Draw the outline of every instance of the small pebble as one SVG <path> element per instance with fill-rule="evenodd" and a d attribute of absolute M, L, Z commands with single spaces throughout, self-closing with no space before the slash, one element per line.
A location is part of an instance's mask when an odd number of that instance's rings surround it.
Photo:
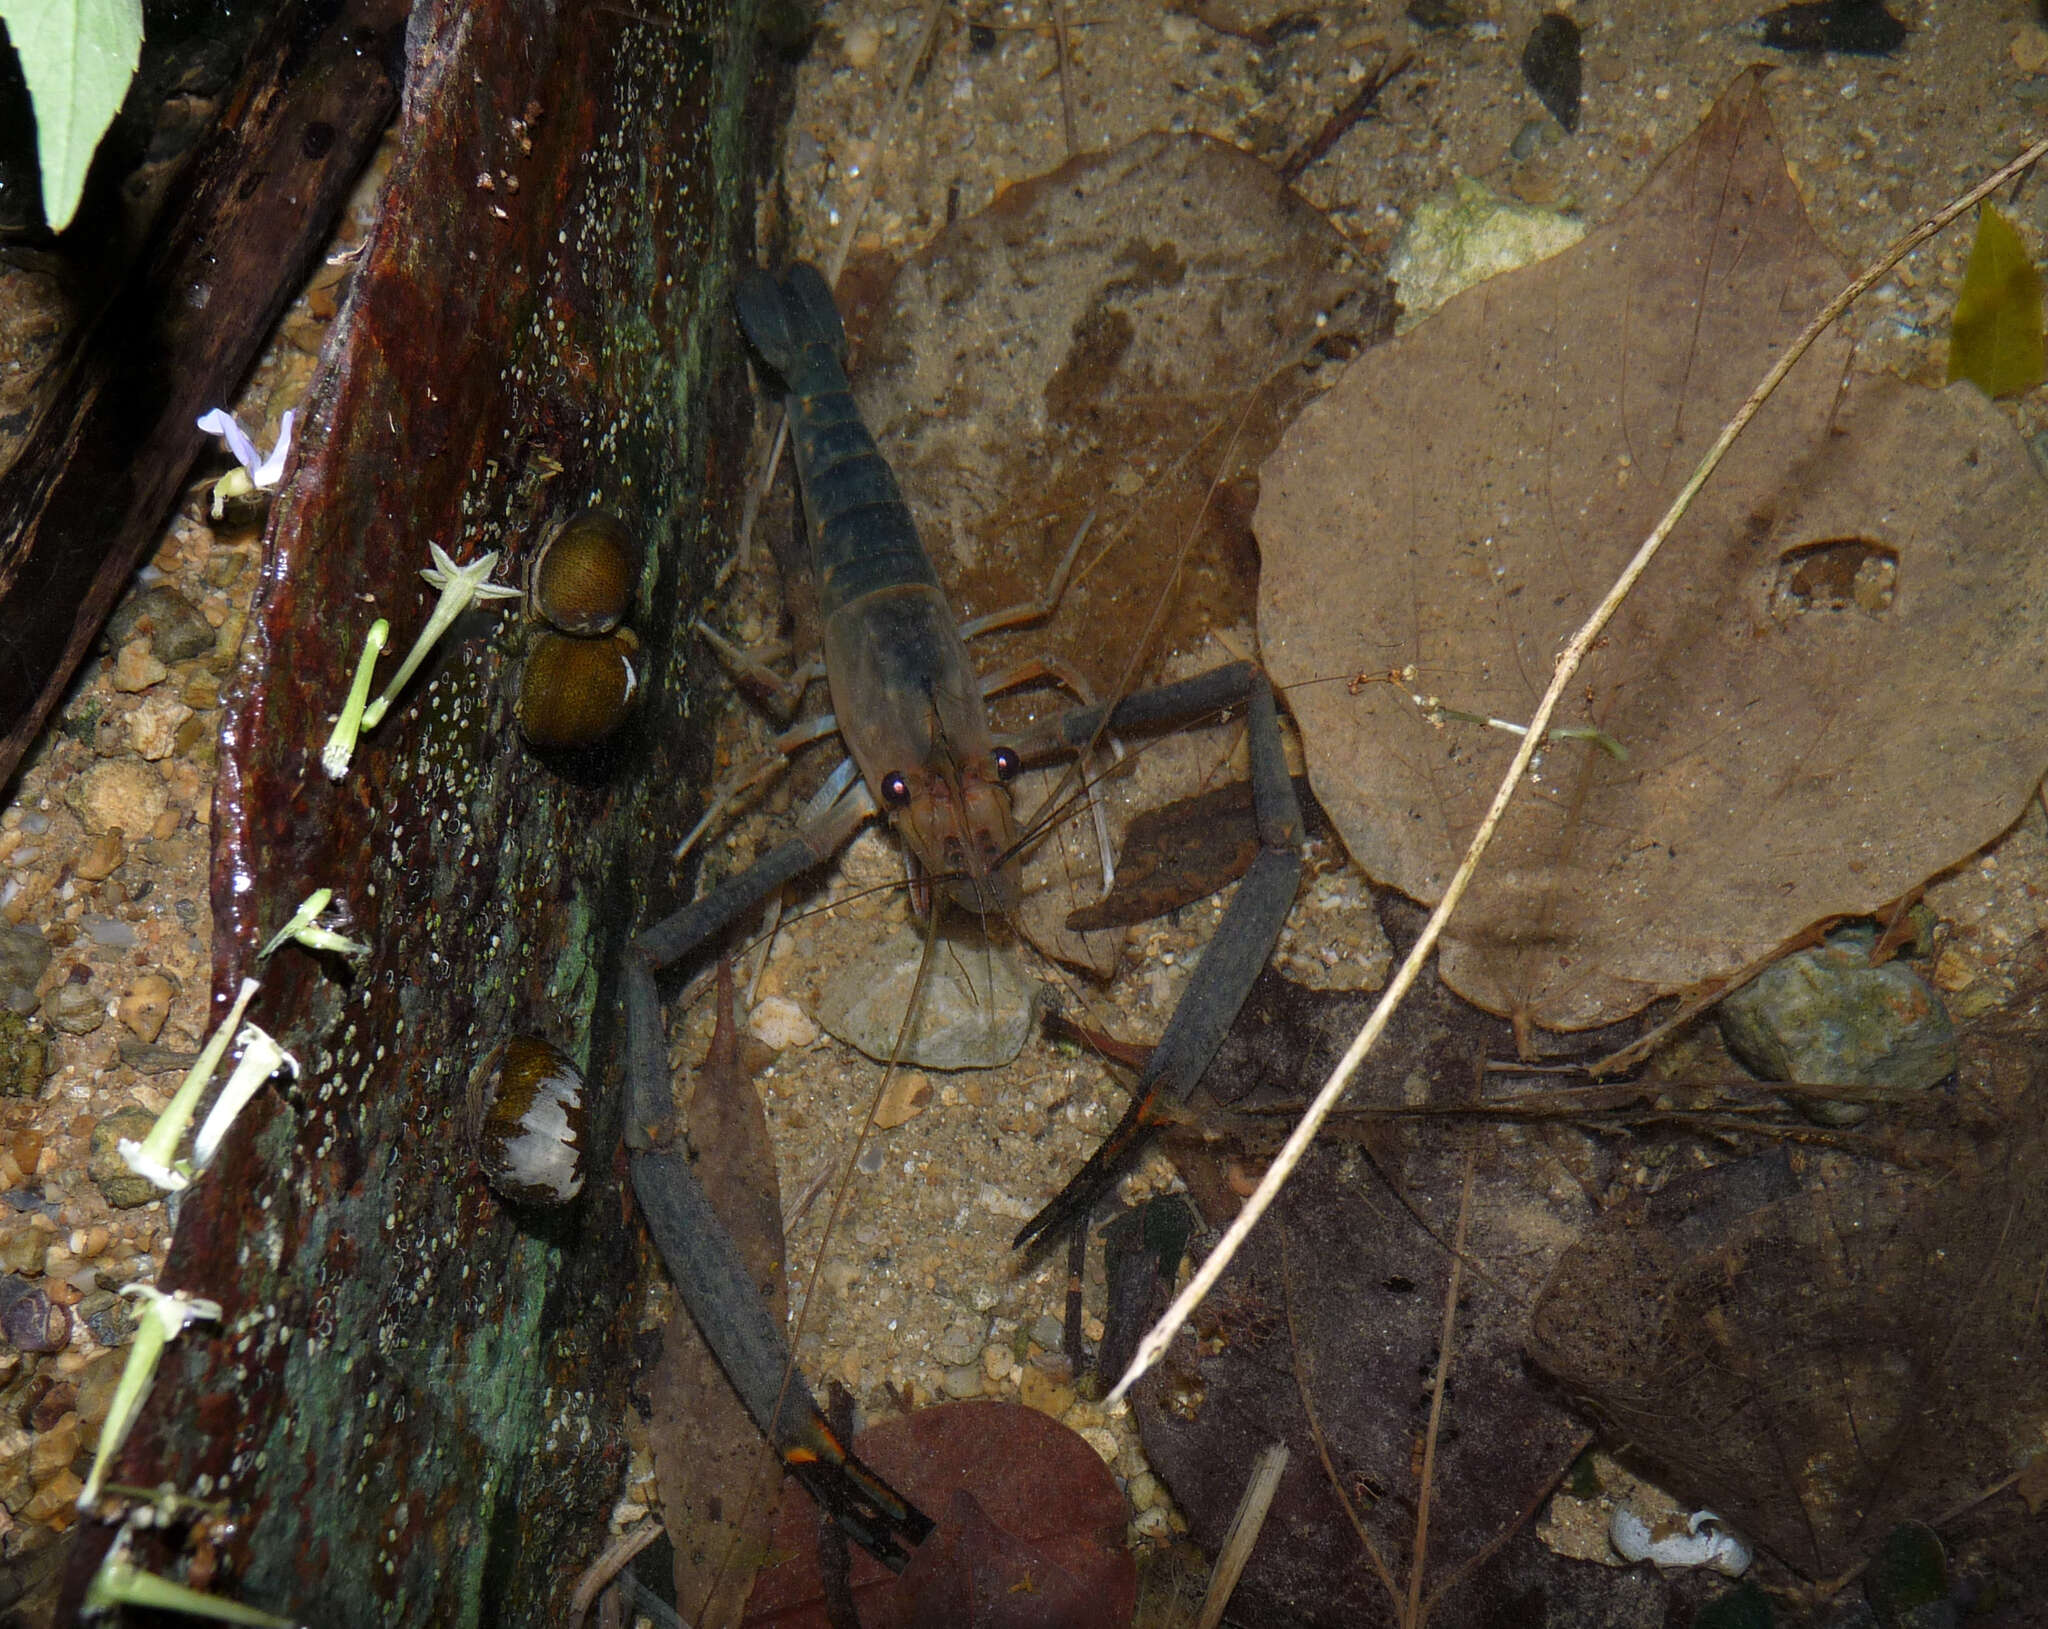
<path fill-rule="evenodd" d="M 829 1291 L 834 1295 L 843 1297 L 860 1278 L 860 1271 L 853 1263 L 843 1260 L 834 1260 L 826 1265 L 822 1273 L 822 1277 Z"/>
<path fill-rule="evenodd" d="M 1166 1510 L 1156 1507 L 1150 1507 L 1140 1511 L 1131 1523 L 1132 1529 L 1148 1543 L 1163 1544 L 1170 1542 L 1172 1537 L 1172 1526 Z"/>
<path fill-rule="evenodd" d="M 0 1237 L 0 1269 L 13 1274 L 38 1275 L 43 1271 L 48 1245 L 48 1238 L 33 1229 L 24 1227 L 16 1229 Z"/>
<path fill-rule="evenodd" d="M 1114 1466 L 1118 1460 L 1119 1447 L 1115 1434 L 1105 1427 L 1088 1427 L 1079 1431 L 1081 1436 L 1106 1464 Z"/>
<path fill-rule="evenodd" d="M 2011 40 L 2010 55 L 2015 65 L 2024 73 L 2031 75 L 2039 74 L 2048 68 L 2048 30 L 2030 25 L 2020 29 Z"/>
<path fill-rule="evenodd" d="M 80 814 L 90 832 L 103 833 L 118 827 L 124 831 L 149 830 L 169 806 L 170 798 L 163 779 L 157 772 L 139 761 L 123 759 L 96 764 L 66 791 L 66 799 Z"/>
<path fill-rule="evenodd" d="M 90 982 L 73 982 L 68 979 L 53 987 L 44 998 L 41 1009 L 45 1020 L 64 1033 L 81 1036 L 92 1033 L 104 1023 L 106 1016 L 104 1000 Z"/>
<path fill-rule="evenodd" d="M 147 690 L 168 676 L 169 668 L 153 654 L 148 638 L 142 636 L 123 645 L 117 655 L 111 683 L 116 692 L 132 694 Z"/>
<path fill-rule="evenodd" d="M 890 1081 L 883 1093 L 874 1113 L 873 1122 L 879 1129 L 894 1129 L 921 1114 L 931 1101 L 932 1089 L 929 1077 L 920 1071 L 899 1071 Z"/>
<path fill-rule="evenodd" d="M 215 647 L 214 627 L 192 603 L 171 586 L 160 584 L 122 603 L 108 620 L 107 639 L 117 650 L 144 635 L 157 659 L 168 664 L 209 654 Z"/>
<path fill-rule="evenodd" d="M 854 24 L 847 29 L 843 37 L 843 51 L 848 65 L 857 69 L 866 69 L 872 66 L 879 56 L 880 30 L 872 23 L 863 21 Z"/>
<path fill-rule="evenodd" d="M 984 1348 L 982 1354 L 982 1368 L 989 1379 L 1000 1382 L 1008 1378 L 1015 1367 L 1014 1360 L 1007 1348 L 999 1344 L 991 1344 Z"/>
<path fill-rule="evenodd" d="M 125 833 L 118 826 L 91 839 L 73 861 L 73 874 L 83 880 L 102 881 L 122 866 L 126 857 Z"/>
<path fill-rule="evenodd" d="M 748 1026 L 751 1033 L 764 1044 L 777 1051 L 809 1047 L 819 1036 L 818 1026 L 794 1000 L 780 996 L 769 996 L 756 1003 L 749 1016 Z"/>
<path fill-rule="evenodd" d="M 132 949 L 138 941 L 134 925 L 118 918 L 94 914 L 82 918 L 88 936 L 95 945 L 115 949 Z"/>
<path fill-rule="evenodd" d="M 979 1367 L 969 1364 L 947 1368 L 943 1380 L 943 1390 L 947 1396 L 960 1400 L 979 1398 L 983 1393 L 983 1375 Z"/>
<path fill-rule="evenodd" d="M 1063 1417 L 1075 1404 L 1076 1393 L 1063 1360 L 1051 1365 L 1037 1360 L 1022 1367 L 1019 1383 L 1020 1400 L 1027 1406 L 1056 1419 Z"/>
<path fill-rule="evenodd" d="M 51 948 L 43 934 L 33 927 L 0 923 L 0 1007 L 24 1015 L 34 1010 L 36 1002 L 35 989 L 51 959 Z"/>
<path fill-rule="evenodd" d="M 193 710 L 175 697 L 164 695 L 146 697 L 141 705 L 126 716 L 129 748 L 145 761 L 157 762 L 190 745 L 183 740 L 185 725 L 195 717 Z"/>
<path fill-rule="evenodd" d="M 39 1483 L 46 1481 L 61 1469 L 68 1467 L 78 1452 L 78 1420 L 75 1413 L 66 1413 L 38 1437 L 31 1452 L 30 1475 Z"/>
<path fill-rule="evenodd" d="M 955 1322 L 947 1328 L 935 1345 L 934 1350 L 940 1361 L 950 1367 L 969 1364 L 975 1359 L 982 1344 L 980 1331 L 963 1322 Z"/>
<path fill-rule="evenodd" d="M 136 980 L 117 1004 L 117 1016 L 132 1033 L 144 1042 L 154 1042 L 164 1027 L 175 992 L 169 980 L 157 973 L 149 973 Z"/>
<path fill-rule="evenodd" d="M 97 1123 L 90 1134 L 89 1174 L 108 1204 L 118 1210 L 142 1205 L 163 1197 L 153 1182 L 130 1171 L 118 1153 L 118 1143 L 123 1139 L 141 1142 L 157 1118 L 147 1110 L 133 1105 L 118 1110 Z"/>

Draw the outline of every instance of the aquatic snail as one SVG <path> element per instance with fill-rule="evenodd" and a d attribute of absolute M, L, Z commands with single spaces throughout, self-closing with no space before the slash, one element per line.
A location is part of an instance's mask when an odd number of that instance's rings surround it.
<path fill-rule="evenodd" d="M 528 606 L 531 613 L 564 633 L 580 637 L 603 635 L 620 625 L 631 607 L 640 575 L 640 552 L 634 536 L 623 521 L 603 510 L 585 509 L 569 517 L 535 556 L 527 571 Z"/>
<path fill-rule="evenodd" d="M 561 1049 L 540 1038 L 514 1034 L 487 1056 L 472 1079 L 472 1110 L 477 1158 L 487 1182 L 500 1197 L 518 1206 L 552 1206 L 568 1203 L 582 1190 L 589 1144 L 588 1095 L 580 1070 Z"/>
<path fill-rule="evenodd" d="M 517 704 L 518 725 L 529 743 L 541 749 L 566 749 L 592 746 L 612 734 L 629 714 L 639 680 L 633 660 L 639 643 L 630 630 L 620 629 L 599 639 L 580 639 L 546 629 L 534 637 L 524 663 Z"/>
<path fill-rule="evenodd" d="M 638 640 L 620 624 L 633 603 L 640 569 L 640 550 L 627 524 L 605 511 L 587 508 L 569 517 L 536 555 L 526 573 L 528 610 L 545 627 L 534 635 L 522 672 L 517 707 L 519 726 L 530 744 L 543 749 L 571 749 L 595 745 L 615 731 L 629 713 L 639 682 L 634 660 Z"/>

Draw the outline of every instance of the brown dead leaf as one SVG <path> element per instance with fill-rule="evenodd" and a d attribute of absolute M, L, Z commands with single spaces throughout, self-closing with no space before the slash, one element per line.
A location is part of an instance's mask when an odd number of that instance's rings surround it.
<path fill-rule="evenodd" d="M 1546 1026 L 1577 1029 L 1623 1017 L 1659 994 L 1732 970 L 1820 916 L 1868 913 L 1989 840 L 2012 821 L 2048 762 L 2048 691 L 2038 653 L 2048 632 L 2048 502 L 2016 434 L 1972 391 L 1935 392 L 1849 371 L 1845 340 L 1830 335 L 1808 354 L 1737 446 L 1584 667 L 1581 693 L 1559 722 L 1597 726 L 1627 748 L 1624 763 L 1581 741 L 1546 747 L 1442 945 L 1442 976 L 1475 1003 Z M 1469 290 L 1408 336 L 1366 354 L 1297 423 L 1263 471 L 1261 636 L 1269 669 L 1282 684 L 1414 664 L 1413 684 L 1293 689 L 1317 796 L 1368 873 L 1427 903 L 1439 898 L 1514 749 L 1512 736 L 1477 724 L 1428 722 L 1409 691 L 1483 717 L 1527 718 L 1556 656 L 1776 352 L 1845 278 L 1810 228 L 1782 161 L 1756 73 L 1746 73 L 1613 223 L 1552 260 Z"/>
<path fill-rule="evenodd" d="M 1891 1104 L 1884 1112 L 1885 1159 L 1839 1150 L 1783 1149 L 1676 1176 L 1657 1192 L 1611 1210 L 1564 1255 L 1530 1316 L 1530 1354 L 1610 1423 L 1686 1505 L 1708 1505 L 1807 1576 L 1830 1576 L 1867 1557 L 1899 1521 L 1940 1521 L 2037 1453 L 2048 1408 L 2048 1335 L 2039 1310 L 2048 1263 L 2048 1078 L 2041 1070 L 2041 1008 L 2030 999 L 2014 1006 L 2019 1019 L 1968 1035 L 1956 1093 L 1941 1100 Z"/>
<path fill-rule="evenodd" d="M 973 615 L 1040 595 L 1083 516 L 1098 512 L 1081 569 L 1055 624 L 977 644 L 1009 662 L 1050 650 L 1101 689 L 1117 680 L 1202 504 L 1209 507 L 1163 643 L 1249 614 L 1254 569 L 1245 481 L 1303 400 L 1326 381 L 1305 363 L 1320 338 L 1352 332 L 1360 344 L 1390 322 L 1385 284 L 1358 269 L 1338 231 L 1253 156 L 1205 137 L 1153 134 L 1006 189 L 987 210 L 954 224 L 900 271 L 861 343 L 855 391 L 963 614 Z M 1112 550 L 1099 570 L 1086 565 L 1106 545 Z"/>
<path fill-rule="evenodd" d="M 688 1622 L 711 1629 L 740 1623 L 755 1573 L 765 1562 L 782 1467 L 679 1301 L 663 1333 L 663 1349 L 647 1387 L 652 1407 L 649 1432 L 675 1564 L 676 1602 Z M 739 1058 L 730 966 L 720 964 L 717 1028 L 688 1105 L 688 1128 L 697 1177 L 737 1242 L 751 1274 L 780 1319 L 787 1310 L 779 1184 L 761 1100 Z"/>
<path fill-rule="evenodd" d="M 2027 1462 L 2014 1483 L 2014 1490 L 2026 1504 L 2030 1516 L 2038 1516 L 2048 1504 L 2048 1452 L 2042 1452 Z"/>
<path fill-rule="evenodd" d="M 1135 1569 L 1123 1546 L 1127 1507 L 1110 1470 L 1083 1438 L 1044 1414 L 1014 1403 L 974 1402 L 943 1405 L 882 1423 L 861 1434 L 852 1447 L 862 1460 L 926 1511 L 942 1513 L 938 1530 L 920 1547 L 906 1573 L 894 1578 L 865 1553 L 853 1556 L 852 1585 L 862 1623 L 876 1629 L 946 1624 L 975 1629 L 1116 1629 L 1130 1622 L 1136 1595 Z M 762 1574 L 746 1620 L 755 1629 L 824 1629 L 827 1620 L 818 1585 L 816 1508 L 793 1482 L 787 1486 L 774 1531 L 779 1564 Z"/>

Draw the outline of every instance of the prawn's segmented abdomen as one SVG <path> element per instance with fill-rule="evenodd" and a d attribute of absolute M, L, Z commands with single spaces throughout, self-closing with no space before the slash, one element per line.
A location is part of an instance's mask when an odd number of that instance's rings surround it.
<path fill-rule="evenodd" d="M 826 284 L 816 269 L 799 263 L 778 279 L 759 271 L 744 279 L 735 301 L 744 328 L 765 361 L 780 374 L 786 391 L 793 451 L 804 496 L 822 612 L 827 615 L 868 593 L 910 584 L 937 586 L 937 579 L 894 476 L 859 413 L 844 366 L 845 334 Z"/>

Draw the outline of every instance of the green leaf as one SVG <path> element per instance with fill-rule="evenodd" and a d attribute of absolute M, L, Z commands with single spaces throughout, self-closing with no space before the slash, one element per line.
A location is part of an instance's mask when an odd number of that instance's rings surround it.
<path fill-rule="evenodd" d="M 1949 382 L 1967 378 L 1993 399 L 2022 394 L 2048 379 L 2048 355 L 2044 355 L 2042 282 L 2017 231 L 1995 205 L 1981 205 L 1979 224 L 1955 307 L 1948 371 Z"/>
<path fill-rule="evenodd" d="M 17 53 L 35 110 L 45 218 L 54 232 L 68 226 L 77 208 L 94 151 L 118 110 L 137 67 L 143 31 L 141 0 L 0 0 L 0 18 Z"/>

